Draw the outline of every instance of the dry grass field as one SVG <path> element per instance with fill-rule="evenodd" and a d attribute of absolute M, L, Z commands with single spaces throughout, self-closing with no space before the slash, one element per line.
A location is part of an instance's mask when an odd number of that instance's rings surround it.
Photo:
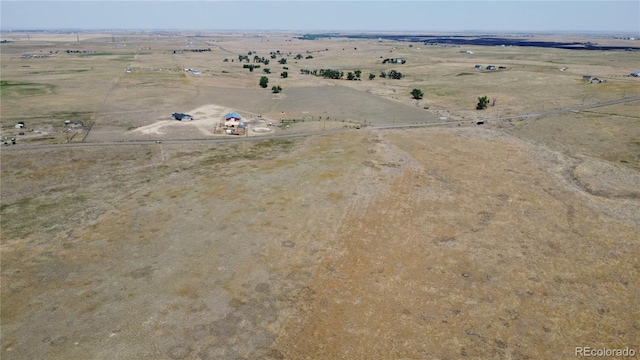
<path fill-rule="evenodd" d="M 0 356 L 4 359 L 428 359 L 491 358 L 528 359 L 574 358 L 576 347 L 640 350 L 640 101 L 531 118 L 496 120 L 500 117 L 563 109 L 640 95 L 640 80 L 627 76 L 640 62 L 639 51 L 588 51 L 511 47 L 444 47 L 402 42 L 337 38 L 304 41 L 289 33 L 227 33 L 201 34 L 29 34 L 12 34 L 1 46 L 1 136 L 18 140 L 0 151 L 0 317 L 1 323 Z M 250 132 L 243 142 L 199 142 L 189 140 L 215 139 L 214 126 L 229 111 L 239 112 L 248 123 L 269 132 Z M 300 69 L 362 70 L 362 81 L 334 80 L 302 74 Z M 237 58 L 250 52 L 271 61 L 250 73 Z M 434 123 L 443 116 L 452 121 L 446 125 L 406 129 L 379 129 L 375 126 Z M 485 111 L 474 110 L 479 95 L 497 100 Z M 196 120 L 183 123 L 170 119 L 173 112 L 191 112 Z M 379 71 L 402 71 L 404 79 L 381 79 Z M 599 85 L 581 81 L 584 74 L 607 80 Z M 269 138 L 264 136 L 322 132 L 314 136 Z M 495 71 L 474 69 L 474 64 L 505 66 Z M 413 88 L 423 89 L 424 98 L 416 101 L 409 94 Z M 382 64 L 389 57 L 407 59 L 406 64 Z M 258 85 L 261 75 L 270 77 L 266 90 Z M 463 121 L 488 118 L 483 126 Z M 274 84 L 284 88 L 278 95 L 269 91 Z M 184 69 L 199 69 L 199 76 Z"/>

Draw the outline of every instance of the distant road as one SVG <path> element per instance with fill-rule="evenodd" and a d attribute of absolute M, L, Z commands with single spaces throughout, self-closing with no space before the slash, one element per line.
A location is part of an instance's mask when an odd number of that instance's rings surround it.
<path fill-rule="evenodd" d="M 635 96 L 591 104 L 571 107 L 521 115 L 508 116 L 482 119 L 457 121 L 446 121 L 418 124 L 367 126 L 362 129 L 369 130 L 398 129 L 448 125 L 466 123 L 476 123 L 480 121 L 487 122 L 504 121 L 522 119 L 528 119 L 590 109 L 637 101 L 640 101 L 640 96 Z M 302 137 L 323 135 L 351 131 L 363 131 L 346 128 L 327 130 L 315 132 L 282 134 L 283 135 L 257 136 L 233 136 L 220 138 L 187 140 L 163 140 L 161 144 L 203 144 L 228 143 L 250 141 L 258 141 L 278 139 L 286 139 Z M 2 151 L 34 149 L 79 147 L 94 146 L 125 146 L 146 145 L 155 144 L 154 140 L 140 141 L 104 142 L 91 142 L 52 144 L 29 145 L 20 145 L 4 147 L 0 147 Z"/>

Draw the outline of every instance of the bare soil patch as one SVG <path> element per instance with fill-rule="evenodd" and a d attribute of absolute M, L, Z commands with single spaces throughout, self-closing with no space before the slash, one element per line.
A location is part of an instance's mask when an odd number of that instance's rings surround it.
<path fill-rule="evenodd" d="M 152 133 L 156 135 L 166 135 L 173 132 L 180 131 L 179 129 L 185 127 L 194 127 L 205 136 L 213 136 L 215 128 L 221 124 L 224 124 L 225 115 L 236 110 L 234 110 L 219 105 L 209 104 L 197 108 L 187 112 L 188 114 L 193 116 L 193 120 L 187 121 L 178 121 L 174 119 L 164 119 L 150 125 L 143 126 L 132 130 L 135 133 L 148 134 Z"/>

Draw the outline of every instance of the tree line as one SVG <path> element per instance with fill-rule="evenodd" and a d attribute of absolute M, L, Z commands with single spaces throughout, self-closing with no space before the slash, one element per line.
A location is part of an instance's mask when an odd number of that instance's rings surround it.
<path fill-rule="evenodd" d="M 325 78 L 334 79 L 342 79 L 344 76 L 344 72 L 339 70 L 329 69 L 317 69 L 313 70 L 305 69 L 300 69 L 302 74 L 318 76 Z M 383 70 L 380 74 L 380 78 L 401 79 L 405 76 L 402 73 L 396 70 L 391 70 L 387 72 Z M 362 71 L 358 69 L 352 72 L 347 72 L 347 80 L 361 80 Z M 372 80 L 376 76 L 373 74 L 369 74 L 369 80 Z"/>

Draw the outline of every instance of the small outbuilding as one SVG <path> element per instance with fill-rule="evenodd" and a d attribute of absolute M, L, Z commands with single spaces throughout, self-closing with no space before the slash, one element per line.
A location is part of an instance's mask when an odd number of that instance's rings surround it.
<path fill-rule="evenodd" d="M 193 120 L 193 117 L 191 115 L 182 113 L 173 113 L 172 116 L 175 119 L 179 121 L 189 121 Z"/>
<path fill-rule="evenodd" d="M 635 77 L 640 77 L 640 72 L 632 72 L 631 71 L 630 76 Z"/>

